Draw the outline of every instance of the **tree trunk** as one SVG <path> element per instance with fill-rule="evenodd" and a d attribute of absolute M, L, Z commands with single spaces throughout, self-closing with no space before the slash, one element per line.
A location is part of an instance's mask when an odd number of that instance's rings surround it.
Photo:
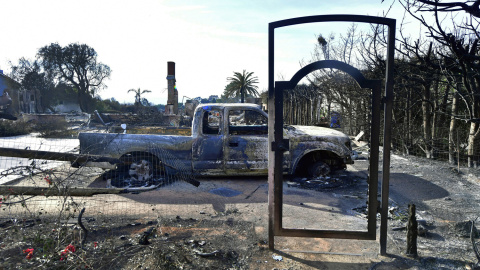
<path fill-rule="evenodd" d="M 451 109 L 451 114 L 449 132 L 449 164 L 455 164 L 456 162 L 456 158 L 455 152 L 456 147 L 458 151 L 460 150 L 458 145 L 456 146 L 456 142 L 455 138 L 457 126 L 457 121 L 455 118 L 458 112 L 458 108 L 457 104 L 459 96 L 458 92 L 455 91 L 453 97 Z"/>
<path fill-rule="evenodd" d="M 245 95 L 244 90 L 245 90 L 243 85 L 241 88 L 241 103 L 244 103 Z"/>
<path fill-rule="evenodd" d="M 434 83 L 433 89 L 434 91 L 434 96 L 433 100 L 434 100 L 432 111 L 433 115 L 432 116 L 431 123 L 432 127 L 431 130 L 432 150 L 432 158 L 436 156 L 435 149 L 435 143 L 437 136 L 437 132 L 438 128 L 437 126 L 439 115 L 438 117 L 439 106 L 440 106 L 438 101 L 439 97 L 439 92 L 438 94 L 439 86 L 439 81 L 437 78 Z"/>
<path fill-rule="evenodd" d="M 294 123 L 294 111 L 295 105 L 294 107 L 295 102 L 294 97 L 291 93 L 289 96 L 290 96 L 290 104 L 289 113 L 290 111 L 289 116 L 289 123 L 292 124 Z"/>
<path fill-rule="evenodd" d="M 412 134 L 411 130 L 412 122 L 411 124 L 412 115 L 412 111 L 410 108 L 411 105 L 412 89 L 410 88 L 407 89 L 407 94 L 406 111 L 405 109 L 406 115 L 406 130 L 405 134 L 406 134 L 405 142 L 404 142 L 406 146 L 406 154 L 408 155 L 410 154 L 410 150 L 412 143 Z"/>
<path fill-rule="evenodd" d="M 363 128 L 365 133 L 364 138 L 368 139 L 371 135 L 370 131 L 371 125 L 371 116 L 372 118 L 370 107 L 371 109 L 371 99 L 369 98 L 367 98 L 364 103 L 364 108 L 363 106 L 364 114 L 364 123 Z"/>
<path fill-rule="evenodd" d="M 314 104 L 315 99 L 313 96 L 310 100 L 310 123 L 308 123 L 311 127 L 315 121 L 315 116 L 314 107 L 313 102 Z"/>
<path fill-rule="evenodd" d="M 479 133 L 479 124 L 475 121 L 470 122 L 470 129 L 468 137 L 467 156 L 468 154 L 468 167 L 477 167 L 477 158 L 474 157 L 476 148 L 475 142 L 477 137 Z M 469 77 L 470 86 L 472 93 L 473 104 L 471 105 L 472 109 L 471 116 L 472 120 L 478 119 L 480 114 L 480 97 L 479 99 L 480 91 L 479 89 L 480 81 L 478 78 Z"/>
<path fill-rule="evenodd" d="M 475 158 L 474 159 L 475 147 L 475 143 L 476 133 L 478 125 L 476 122 L 471 122 L 470 125 L 470 129 L 468 137 L 467 155 L 468 157 L 468 167 L 475 167 L 477 166 L 477 162 Z"/>
<path fill-rule="evenodd" d="M 79 90 L 77 97 L 78 95 L 78 101 L 80 108 L 82 112 L 87 112 L 87 110 L 84 100 L 84 96 Z"/>
<path fill-rule="evenodd" d="M 331 123 L 331 103 L 329 99 L 328 103 L 327 108 L 327 117 L 330 119 L 326 119 Z"/>
<path fill-rule="evenodd" d="M 438 123 L 437 126 L 442 127 L 444 122 L 445 124 L 447 120 L 448 111 L 447 113 L 448 100 L 450 95 L 450 85 L 449 83 L 446 87 L 445 92 L 443 95 L 442 102 L 439 106 L 438 110 L 442 113 L 436 118 L 438 118 L 437 123 Z"/>
<path fill-rule="evenodd" d="M 424 147 L 424 151 L 427 159 L 429 159 L 433 158 L 432 151 L 433 151 L 432 142 L 432 136 L 431 109 L 432 111 L 431 106 L 429 103 L 431 95 L 431 91 L 429 83 L 425 85 L 423 85 L 423 94 L 422 109 L 423 123 Z"/>

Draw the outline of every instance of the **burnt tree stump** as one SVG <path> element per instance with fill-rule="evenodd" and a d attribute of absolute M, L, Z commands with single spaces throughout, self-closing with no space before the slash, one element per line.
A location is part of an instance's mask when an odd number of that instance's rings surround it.
<path fill-rule="evenodd" d="M 407 246 L 406 255 L 410 257 L 418 257 L 417 248 L 418 226 L 418 224 L 416 218 L 416 214 L 415 205 L 413 204 L 409 204 L 408 214 L 407 233 Z"/>

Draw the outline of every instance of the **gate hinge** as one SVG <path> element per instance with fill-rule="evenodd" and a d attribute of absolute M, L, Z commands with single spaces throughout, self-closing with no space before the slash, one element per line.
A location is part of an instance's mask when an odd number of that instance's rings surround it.
<path fill-rule="evenodd" d="M 283 139 L 281 143 L 277 144 L 274 140 L 272 143 L 271 147 L 272 151 L 277 151 L 275 150 L 284 151 L 289 151 L 289 139 Z"/>

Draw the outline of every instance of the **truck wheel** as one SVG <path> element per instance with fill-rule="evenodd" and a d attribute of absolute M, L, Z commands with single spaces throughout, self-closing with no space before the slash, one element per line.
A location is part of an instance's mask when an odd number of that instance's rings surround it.
<path fill-rule="evenodd" d="M 153 176 L 153 172 L 154 170 L 153 166 L 151 162 L 145 159 L 137 159 L 139 160 L 135 161 L 130 165 L 129 174 L 131 177 L 139 181 L 146 181 L 150 180 Z"/>
<path fill-rule="evenodd" d="M 330 166 L 326 163 L 322 161 L 318 161 L 309 166 L 308 171 L 309 175 L 314 178 L 317 178 L 322 176 L 326 176 L 330 174 L 331 170 Z"/>

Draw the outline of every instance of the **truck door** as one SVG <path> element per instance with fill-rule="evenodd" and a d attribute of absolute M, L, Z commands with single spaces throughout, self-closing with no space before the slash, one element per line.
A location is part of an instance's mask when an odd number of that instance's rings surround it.
<path fill-rule="evenodd" d="M 246 109 L 228 110 L 228 126 L 226 130 L 225 146 L 224 150 L 225 158 L 225 169 L 227 174 L 266 174 L 268 171 L 268 120 L 266 116 L 259 111 Z"/>
<path fill-rule="evenodd" d="M 211 109 L 206 109 L 203 113 L 199 129 L 199 135 L 193 143 L 192 148 L 193 167 L 195 172 L 200 174 L 217 175 L 224 175 L 223 146 L 223 140 L 222 129 L 223 125 L 222 114 L 221 110 Z"/>

